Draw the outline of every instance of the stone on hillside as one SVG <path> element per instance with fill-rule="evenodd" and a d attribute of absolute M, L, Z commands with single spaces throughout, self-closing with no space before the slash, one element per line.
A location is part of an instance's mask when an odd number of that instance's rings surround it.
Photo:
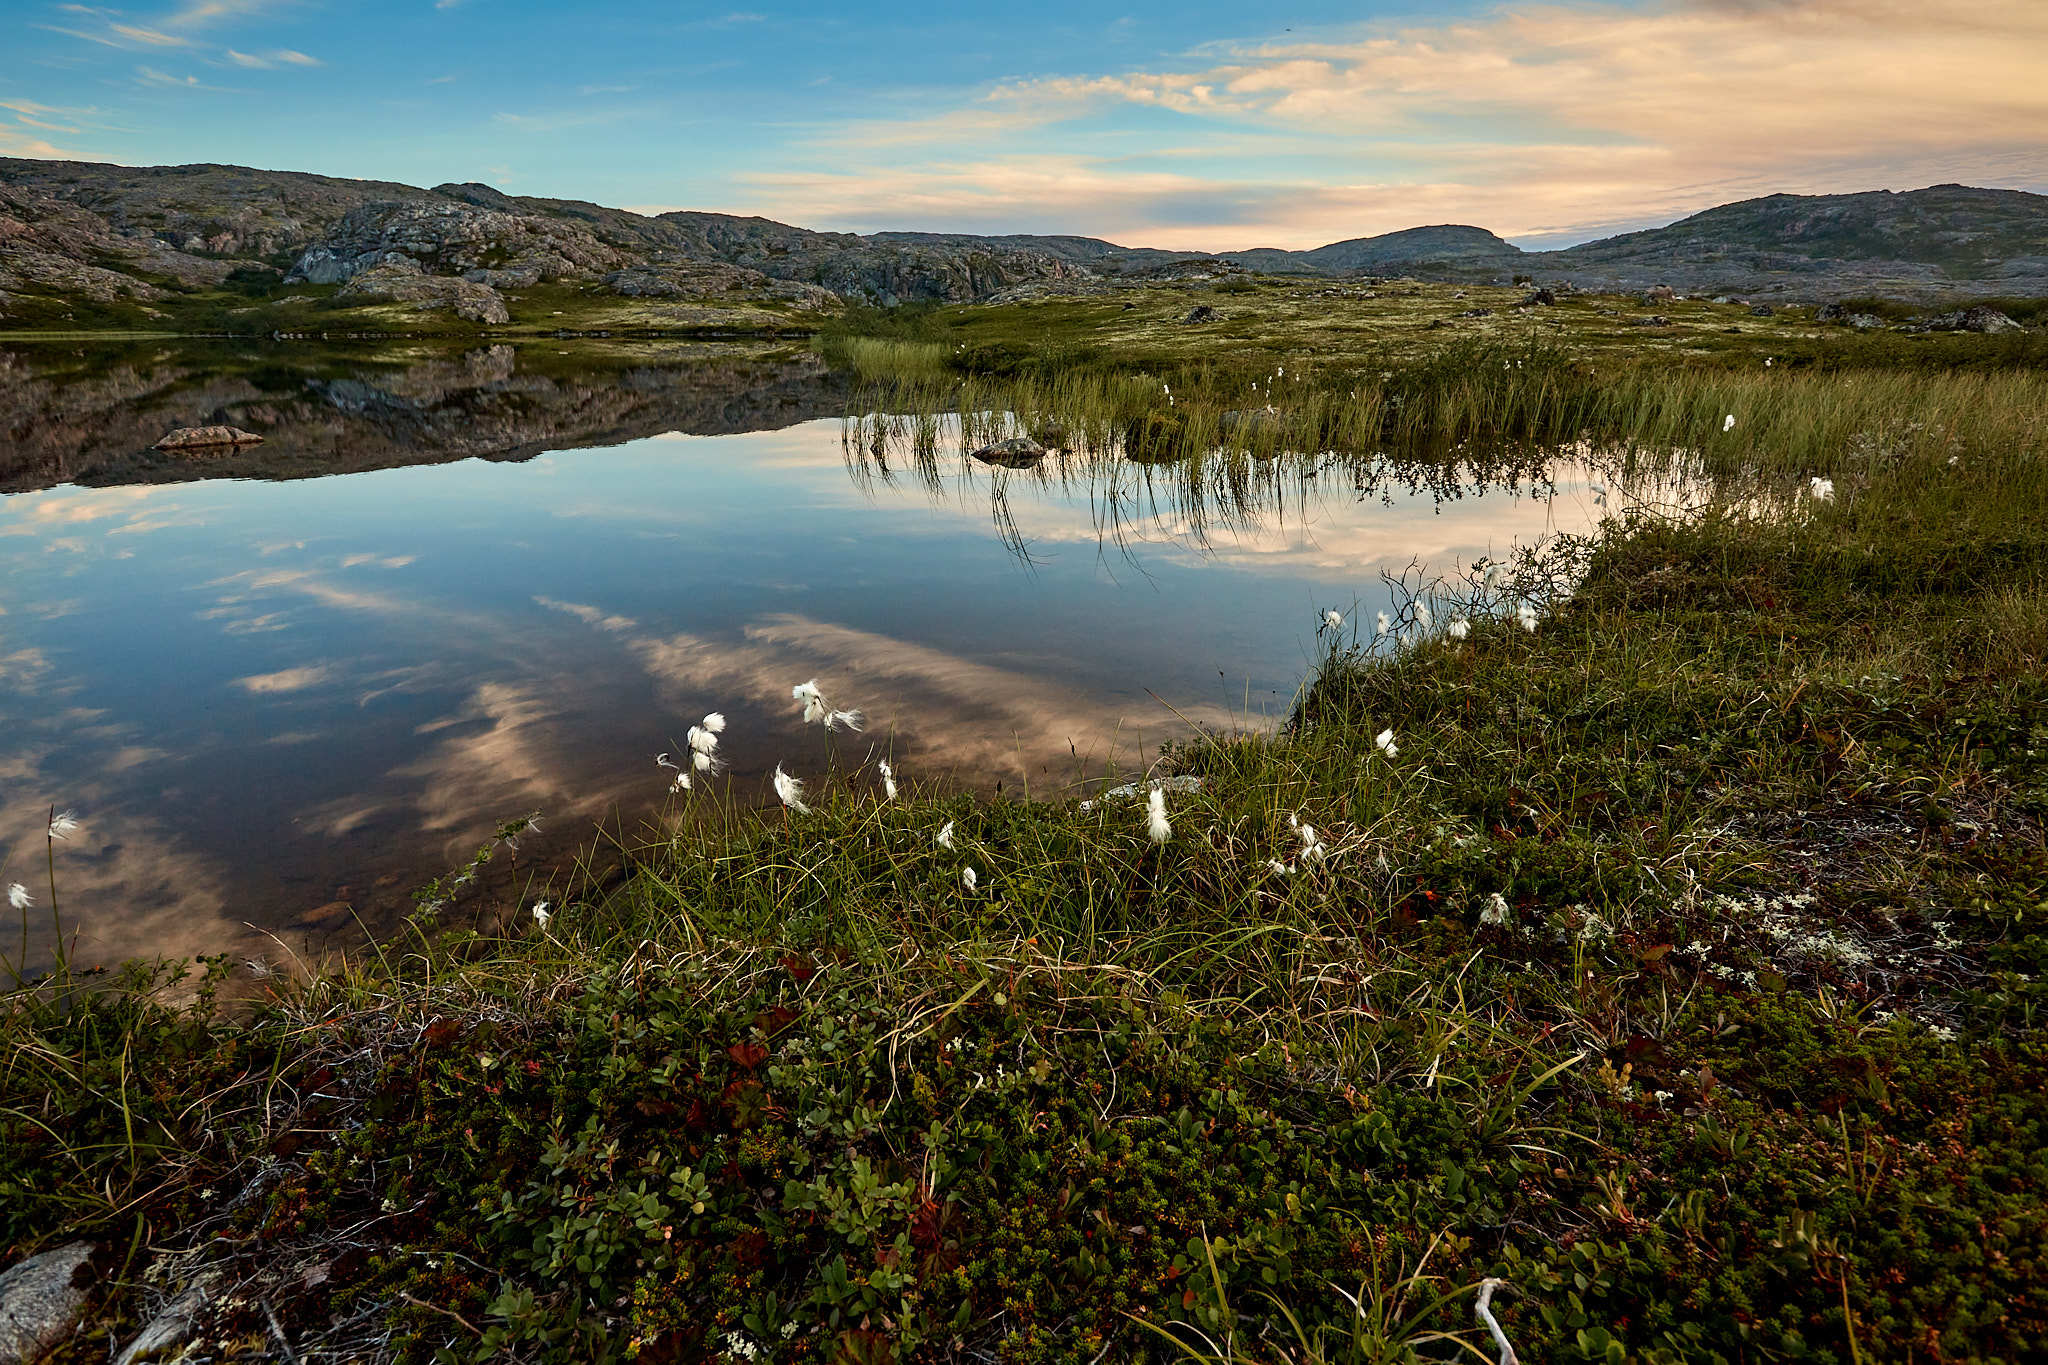
<path fill-rule="evenodd" d="M 1463 318 L 1481 318 L 1491 316 L 1493 310 L 1483 307 L 1474 307 L 1460 312 L 1456 316 Z"/>
<path fill-rule="evenodd" d="M 1675 291 L 1669 285 L 1657 285 L 1643 292 L 1642 301 L 1647 304 L 1666 303 L 1674 301 L 1676 297 Z"/>
<path fill-rule="evenodd" d="M 85 1292 L 81 1281 L 90 1282 L 88 1263 L 95 1249 L 91 1243 L 73 1242 L 22 1260 L 0 1275 L 0 1365 L 31 1365 L 52 1351 L 74 1331 L 85 1305 Z"/>
<path fill-rule="evenodd" d="M 178 451 L 243 446 L 263 443 L 264 438 L 260 435 L 226 425 L 210 425 L 200 427 L 178 428 L 169 432 L 154 444 L 155 450 Z"/>
<path fill-rule="evenodd" d="M 1028 436 L 1018 436 L 994 443 L 972 452 L 972 457 L 985 463 L 1006 467 L 1021 468 L 1035 464 L 1047 454 L 1047 448 Z"/>
<path fill-rule="evenodd" d="M 1775 316 L 1775 311 L 1771 305 L 1762 303 L 1752 305 L 1748 310 L 1751 317 L 1766 318 Z"/>
<path fill-rule="evenodd" d="M 1632 320 L 1631 325 L 1639 327 L 1653 327 L 1670 326 L 1670 321 L 1667 317 L 1660 315 L 1643 316 Z"/>
<path fill-rule="evenodd" d="M 2024 327 L 2002 311 L 1986 306 L 1977 306 L 1968 309 L 1955 311 L 1916 321 L 1911 329 L 1917 331 L 1964 331 L 1991 334 L 2025 331 Z"/>
<path fill-rule="evenodd" d="M 1556 297 L 1552 290 L 1545 288 L 1538 288 L 1517 302 L 1514 306 L 1518 308 L 1528 308 L 1536 306 L 1551 306 L 1556 304 Z"/>
<path fill-rule="evenodd" d="M 154 1316 L 116 1358 L 115 1365 L 134 1365 L 138 1362 L 166 1359 L 197 1335 L 198 1316 L 208 1303 L 209 1295 L 204 1285 L 194 1284 Z"/>
<path fill-rule="evenodd" d="M 463 279 L 425 274 L 418 263 L 401 254 L 386 258 L 352 276 L 335 295 L 335 299 L 367 303 L 390 302 L 410 305 L 417 311 L 449 310 L 464 320 L 484 325 L 505 324 L 511 320 L 503 297 L 491 286 Z"/>
<path fill-rule="evenodd" d="M 1198 305 L 1182 318 L 1182 322 L 1189 325 L 1209 323 L 1220 320 L 1221 315 L 1212 307 L 1208 305 Z"/>

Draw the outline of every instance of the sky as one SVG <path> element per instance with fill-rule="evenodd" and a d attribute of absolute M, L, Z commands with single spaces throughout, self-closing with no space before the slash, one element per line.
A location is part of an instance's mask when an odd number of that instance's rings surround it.
<path fill-rule="evenodd" d="M 0 0 L 0 154 L 153 164 L 221 162 L 422 184 L 479 180 L 511 193 L 582 199 L 649 212 L 686 208 L 756 214 L 819 229 L 1075 233 L 1173 249 L 1298 248 L 1430 223 L 1473 222 L 1528 247 L 1564 245 L 1761 194 L 1904 190 L 1947 181 L 2048 192 L 2048 0 L 1583 0 L 1571 3 L 1095 3 L 1041 0 L 1033 6 L 744 0 L 751 8 L 638 0 L 163 0 L 126 7 Z"/>

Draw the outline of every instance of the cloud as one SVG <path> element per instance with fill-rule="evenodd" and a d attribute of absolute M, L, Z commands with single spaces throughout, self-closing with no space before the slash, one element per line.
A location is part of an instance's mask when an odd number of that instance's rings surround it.
<path fill-rule="evenodd" d="M 296 667 L 266 674 L 248 676 L 235 680 L 233 684 L 254 695 L 268 695 L 302 691 L 319 685 L 331 679 L 333 671 L 331 665 L 312 665 Z"/>
<path fill-rule="evenodd" d="M 1119 232 L 1155 245 L 1211 249 L 1309 245 L 1430 222 L 1475 221 L 1512 236 L 1567 235 L 1626 221 L 1664 220 L 1731 198 L 1776 191 L 1825 192 L 1959 180 L 2048 188 L 2048 86 L 2035 72 L 2048 43 L 2048 8 L 2033 0 L 1985 0 L 1967 13 L 1895 0 L 1809 0 L 1784 5 L 1685 0 L 1636 8 L 1613 3 L 1517 5 L 1454 21 L 1360 28 L 1314 40 L 1226 45 L 1156 69 L 999 82 L 963 105 L 824 131 L 831 156 L 743 180 L 767 198 L 760 211 L 830 227 L 910 226 Z"/>
<path fill-rule="evenodd" d="M 322 61 L 302 52 L 288 49 L 280 49 L 261 55 L 242 52 L 229 47 L 224 53 L 227 60 L 238 66 L 254 69 L 274 69 L 281 66 L 316 67 L 324 65 Z"/>
<path fill-rule="evenodd" d="M 195 75 L 175 75 L 147 65 L 138 65 L 135 69 L 135 83 L 146 87 L 200 90 L 220 92 L 227 88 L 201 82 Z"/>

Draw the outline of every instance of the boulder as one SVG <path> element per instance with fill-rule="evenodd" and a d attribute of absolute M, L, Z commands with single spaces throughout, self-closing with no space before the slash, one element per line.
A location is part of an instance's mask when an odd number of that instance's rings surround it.
<path fill-rule="evenodd" d="M 338 300 L 362 302 L 392 302 L 410 305 L 417 311 L 449 310 L 461 319 L 483 325 L 509 324 L 509 311 L 502 296 L 489 285 L 465 279 L 425 274 L 417 262 L 400 253 L 384 258 L 353 275 L 333 296 Z"/>
<path fill-rule="evenodd" d="M 1639 327 L 1658 327 L 1670 325 L 1670 319 L 1661 315 L 1650 315 L 1644 317 L 1640 317 L 1632 320 L 1631 325 Z"/>
<path fill-rule="evenodd" d="M 1208 305 L 1198 305 L 1182 318 L 1181 323 L 1191 325 L 1208 323 L 1220 320 L 1221 316 L 1214 308 Z"/>
<path fill-rule="evenodd" d="M 1536 306 L 1551 306 L 1556 304 L 1556 297 L 1552 290 L 1545 288 L 1538 288 L 1517 302 L 1514 306 L 1518 308 L 1528 308 Z"/>
<path fill-rule="evenodd" d="M 1770 304 L 1757 303 L 1749 308 L 1749 315 L 1753 317 L 1766 318 L 1775 316 L 1775 311 Z"/>
<path fill-rule="evenodd" d="M 1955 311 L 1916 321 L 1911 328 L 1915 331 L 1965 331 L 1987 334 L 2007 333 L 2025 331 L 2024 327 L 2002 311 L 1986 306 L 1978 306 Z"/>
<path fill-rule="evenodd" d="M 187 1289 L 154 1316 L 116 1358 L 115 1365 L 136 1365 L 140 1362 L 165 1359 L 196 1336 L 199 1316 L 207 1305 L 209 1297 L 205 1286 L 196 1284 Z"/>
<path fill-rule="evenodd" d="M 1666 303 L 1674 301 L 1676 297 L 1675 291 L 1669 285 L 1658 285 L 1643 292 L 1642 301 L 1647 304 Z"/>
<path fill-rule="evenodd" d="M 1018 436 L 994 443 L 972 452 L 972 458 L 988 464 L 1012 468 L 1028 467 L 1043 459 L 1047 453 L 1047 448 L 1028 436 Z"/>
<path fill-rule="evenodd" d="M 1459 312 L 1456 317 L 1473 319 L 1487 317 L 1492 315 L 1492 310 L 1484 307 L 1475 307 Z"/>
<path fill-rule="evenodd" d="M 178 428 L 167 433 L 154 444 L 155 450 L 178 451 L 243 446 L 263 443 L 264 438 L 259 435 L 227 425 L 210 425 L 199 427 Z"/>
<path fill-rule="evenodd" d="M 88 1242 L 73 1242 L 25 1259 L 0 1275 L 0 1365 L 31 1365 L 51 1352 L 73 1332 L 85 1307 L 85 1284 L 91 1281 L 89 1262 L 96 1248 Z"/>

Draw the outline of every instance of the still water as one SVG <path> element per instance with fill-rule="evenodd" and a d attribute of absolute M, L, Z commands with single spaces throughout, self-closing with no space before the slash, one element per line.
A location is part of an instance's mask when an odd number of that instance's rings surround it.
<path fill-rule="evenodd" d="M 504 347 L 420 369 L 328 362 L 321 378 L 288 370 L 224 386 L 206 367 L 92 367 L 102 421 L 32 450 L 19 423 L 0 532 L 0 879 L 29 886 L 31 957 L 49 951 L 44 829 L 50 806 L 75 810 L 83 826 L 57 849 L 57 891 L 80 960 L 218 951 L 281 957 L 355 921 L 388 925 L 423 881 L 467 858 L 501 821 L 538 811 L 543 831 L 493 866 L 503 898 L 536 896 L 601 822 L 630 836 L 662 813 L 668 776 L 654 764 L 705 711 L 724 711 L 732 795 L 759 801 L 776 762 L 814 778 L 828 762 L 823 732 L 802 726 L 791 686 L 815 677 L 833 704 L 866 712 L 866 733 L 838 740 L 840 765 L 887 752 L 903 776 L 1052 796 L 1146 759 L 1189 725 L 1266 726 L 1279 720 L 1312 661 L 1323 608 L 1369 619 L 1385 600 L 1378 573 L 1418 560 L 1440 571 L 1594 518 L 1587 471 L 1566 462 L 1501 486 L 1453 472 L 1415 488 L 1375 467 L 1316 460 L 1263 461 L 1255 486 L 1213 496 L 1183 470 L 1059 454 L 1032 470 L 990 468 L 945 435 L 921 465 L 843 441 L 843 390 L 829 376 L 756 369 L 737 383 L 725 360 L 621 370 L 615 356 L 586 376 L 535 376 Z M 266 432 L 266 446 L 202 467 L 145 453 L 163 426 L 210 417 Z M 627 382 L 666 396 L 623 417 L 597 400 Z M 64 411 L 69 382 L 52 379 L 22 401 Z"/>

